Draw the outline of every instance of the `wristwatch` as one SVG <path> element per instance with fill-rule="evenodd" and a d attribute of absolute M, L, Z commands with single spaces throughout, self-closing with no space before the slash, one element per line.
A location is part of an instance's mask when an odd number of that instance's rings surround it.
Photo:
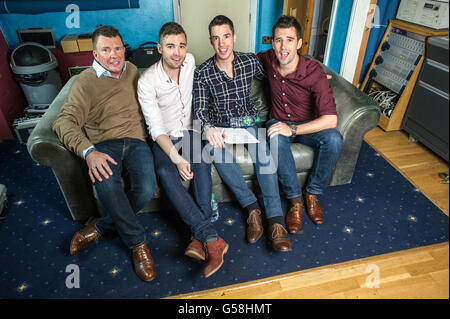
<path fill-rule="evenodd" d="M 295 137 L 297 134 L 297 126 L 294 124 L 290 125 L 289 126 L 291 130 L 292 135 L 290 136 Z"/>

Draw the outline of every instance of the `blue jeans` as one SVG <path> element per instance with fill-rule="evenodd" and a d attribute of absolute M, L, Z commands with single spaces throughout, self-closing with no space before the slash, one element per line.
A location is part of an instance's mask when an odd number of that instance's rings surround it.
<path fill-rule="evenodd" d="M 117 165 L 108 162 L 110 168 L 113 173 L 108 179 L 104 178 L 102 182 L 96 181 L 94 185 L 98 197 L 107 214 L 98 220 L 95 226 L 101 235 L 107 232 L 116 230 L 127 247 L 131 249 L 143 244 L 146 240 L 144 228 L 140 225 L 137 219 L 136 213 L 146 205 L 154 196 L 156 189 L 156 179 L 153 158 L 150 148 L 146 142 L 135 139 L 127 138 L 103 141 L 95 145 L 96 149 L 111 156 L 117 163 Z M 125 190 L 122 183 L 122 176 L 128 180 L 130 188 Z"/>
<path fill-rule="evenodd" d="M 328 184 L 330 177 L 339 158 L 342 147 L 343 141 L 342 135 L 335 129 L 326 129 L 315 133 L 307 134 L 301 134 L 294 137 L 286 137 L 282 135 L 275 136 L 273 141 L 270 141 L 272 154 L 277 158 L 279 180 L 283 191 L 288 199 L 299 197 L 302 193 L 297 179 L 295 163 L 290 147 L 292 143 L 300 143 L 311 147 L 317 149 L 317 151 L 312 168 L 305 186 L 306 192 L 318 195 L 322 194 Z M 280 121 L 273 119 L 266 123 L 267 128 Z M 289 125 L 294 124 L 298 125 L 306 122 L 283 122 Z"/>
<path fill-rule="evenodd" d="M 193 198 L 182 184 L 178 169 L 156 142 L 153 146 L 153 152 L 155 159 L 156 172 L 161 184 L 172 203 L 184 222 L 190 226 L 193 236 L 200 241 L 204 242 L 217 239 L 218 235 L 210 220 L 212 214 L 211 203 L 212 188 L 211 171 L 211 164 L 201 161 L 201 152 L 194 152 L 194 146 L 193 137 L 195 137 L 197 143 L 201 148 L 201 136 L 191 131 L 185 131 L 184 138 L 173 138 L 172 141 L 178 151 L 182 150 L 182 156 L 191 163 L 191 169 L 195 176 L 191 181 Z M 198 154 L 199 156 L 194 159 Z"/>
<path fill-rule="evenodd" d="M 278 180 L 276 169 L 276 164 L 272 157 L 264 135 L 260 135 L 258 124 L 247 128 L 261 143 L 249 144 L 243 145 L 248 151 L 252 157 L 259 185 L 262 192 L 266 216 L 268 218 L 283 216 L 280 197 L 279 195 Z M 226 148 L 214 148 L 208 142 L 205 147 L 207 147 L 217 170 L 220 176 L 236 197 L 242 207 L 245 207 L 257 201 L 256 197 L 251 190 L 249 190 L 243 177 L 242 172 L 231 152 L 233 145 L 226 144 Z M 265 128 L 260 130 L 265 132 Z"/>

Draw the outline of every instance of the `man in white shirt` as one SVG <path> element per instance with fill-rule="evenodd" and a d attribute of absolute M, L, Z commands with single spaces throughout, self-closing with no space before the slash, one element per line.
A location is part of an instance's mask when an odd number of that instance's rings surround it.
<path fill-rule="evenodd" d="M 162 56 L 160 60 L 145 71 L 141 76 L 138 83 L 138 97 L 149 132 L 154 140 L 153 151 L 156 171 L 160 182 L 169 198 L 185 223 L 190 226 L 193 237 L 185 252 L 187 256 L 206 261 L 204 272 L 205 279 L 216 272 L 221 266 L 223 262 L 223 255 L 228 251 L 228 245 L 223 239 L 219 237 L 211 222 L 211 164 L 203 162 L 201 158 L 201 152 L 195 152 L 198 157 L 194 159 L 195 140 L 200 144 L 201 139 L 200 134 L 193 131 L 192 112 L 192 92 L 195 63 L 194 57 L 187 50 L 187 44 L 186 35 L 182 27 L 177 23 L 169 22 L 162 27 L 159 34 L 158 50 Z M 185 181 L 190 180 L 193 188 L 193 196 L 185 189 L 179 176 Z"/>

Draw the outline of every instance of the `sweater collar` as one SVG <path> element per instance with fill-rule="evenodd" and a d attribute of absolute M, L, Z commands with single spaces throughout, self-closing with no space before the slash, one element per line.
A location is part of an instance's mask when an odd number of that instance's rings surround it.
<path fill-rule="evenodd" d="M 97 77 L 99 78 L 102 76 L 109 77 L 113 77 L 110 72 L 111 71 L 106 70 L 103 66 L 94 59 L 94 61 L 92 65 L 93 68 L 96 73 Z M 121 78 L 125 71 L 126 70 L 127 62 L 125 62 L 121 74 L 119 78 Z"/>

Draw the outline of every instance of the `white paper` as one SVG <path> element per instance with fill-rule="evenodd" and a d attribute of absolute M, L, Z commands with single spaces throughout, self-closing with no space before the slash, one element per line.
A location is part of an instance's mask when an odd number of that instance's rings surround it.
<path fill-rule="evenodd" d="M 217 127 L 217 129 L 224 133 L 226 137 L 224 141 L 228 144 L 244 144 L 259 143 L 259 142 L 254 135 L 253 135 L 247 130 L 243 128 L 229 128 Z"/>

